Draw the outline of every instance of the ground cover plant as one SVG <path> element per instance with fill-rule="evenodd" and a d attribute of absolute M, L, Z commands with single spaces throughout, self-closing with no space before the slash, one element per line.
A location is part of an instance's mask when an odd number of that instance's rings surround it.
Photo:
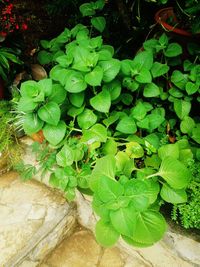
<path fill-rule="evenodd" d="M 42 40 L 38 60 L 48 72 L 48 77 L 39 81 L 29 80 L 22 83 L 20 89 L 20 96 L 17 110 L 22 114 L 22 126 L 28 136 L 42 131 L 45 140 L 42 144 L 34 143 L 33 150 L 37 155 L 39 170 L 45 175 L 46 170 L 51 172 L 50 183 L 64 192 L 67 199 L 71 201 L 75 199 L 77 189 L 84 193 L 92 196 L 92 206 L 99 219 L 96 226 L 96 237 L 98 242 L 104 246 L 112 246 L 121 236 L 127 243 L 141 247 L 150 246 L 162 238 L 167 228 L 166 220 L 160 211 L 160 206 L 169 203 L 177 206 L 180 211 L 182 203 L 187 203 L 196 174 L 191 170 L 200 159 L 200 118 L 198 112 L 199 102 L 200 68 L 198 50 L 192 43 L 188 47 L 189 59 L 185 59 L 181 45 L 175 42 L 164 33 L 147 40 L 142 44 L 142 49 L 132 58 L 118 59 L 114 47 L 104 42 L 102 34 L 106 26 L 106 19 L 95 14 L 104 8 L 104 1 L 100 1 L 82 4 L 79 9 L 83 15 L 91 17 L 91 25 L 76 24 L 72 29 L 65 28 L 60 35 L 51 40 Z M 37 171 L 38 166 L 30 166 L 18 165 L 18 170 L 22 172 L 26 180 Z M 193 226 L 200 227 L 194 222 Z"/>

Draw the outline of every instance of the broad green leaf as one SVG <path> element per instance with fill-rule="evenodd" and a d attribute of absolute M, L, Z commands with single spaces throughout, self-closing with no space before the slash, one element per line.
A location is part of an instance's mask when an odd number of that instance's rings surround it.
<path fill-rule="evenodd" d="M 111 105 L 111 101 L 110 92 L 109 94 L 108 90 L 104 89 L 103 90 L 92 98 L 90 99 L 90 103 L 92 107 L 96 110 L 100 112 L 106 113 L 110 111 L 109 110 Z"/>
<path fill-rule="evenodd" d="M 17 110 L 19 111 L 26 112 L 30 112 L 34 110 L 38 105 L 38 103 L 34 102 L 32 98 L 28 97 L 30 98 L 26 97 L 21 97 L 19 100 L 18 104 L 17 105 Z"/>
<path fill-rule="evenodd" d="M 107 136 L 107 129 L 101 124 L 95 124 L 90 128 L 86 130 L 87 129 L 83 129 L 83 135 L 81 139 L 84 142 L 88 142 L 86 143 L 91 144 L 97 141 L 98 142 L 106 142 Z"/>
<path fill-rule="evenodd" d="M 103 70 L 100 66 L 96 66 L 93 70 L 85 75 L 85 82 L 90 85 L 93 86 L 100 86 L 101 84 L 101 83 L 103 76 Z"/>
<path fill-rule="evenodd" d="M 61 55 L 57 57 L 56 57 L 55 61 L 59 63 L 59 66 L 66 68 L 70 66 L 70 65 L 73 61 L 73 57 L 72 55 L 68 55 L 64 54 L 65 55 Z"/>
<path fill-rule="evenodd" d="M 69 106 L 67 112 L 68 115 L 72 117 L 75 117 L 82 113 L 84 109 L 84 106 L 83 106 L 79 108 L 78 108 L 74 106 Z"/>
<path fill-rule="evenodd" d="M 145 180 L 144 181 L 144 182 L 147 186 L 147 191 L 146 189 L 145 195 L 148 197 L 149 201 L 150 204 L 154 203 L 157 199 L 158 195 L 160 191 L 160 189 L 159 182 L 155 181 L 154 181 L 151 179 L 147 179 Z"/>
<path fill-rule="evenodd" d="M 186 85 L 186 93 L 187 91 L 188 95 L 192 95 L 198 91 L 199 87 L 200 86 L 192 82 L 187 82 Z"/>
<path fill-rule="evenodd" d="M 168 184 L 163 184 L 160 194 L 162 198 L 165 201 L 169 203 L 176 204 L 183 203 L 187 201 L 187 194 L 185 190 L 183 189 L 175 189 L 171 188 Z"/>
<path fill-rule="evenodd" d="M 122 103 L 124 103 L 126 105 L 130 105 L 133 101 L 133 96 L 131 94 L 125 93 L 123 93 L 120 95 Z"/>
<path fill-rule="evenodd" d="M 84 91 L 87 87 L 87 85 L 84 79 L 84 77 L 82 73 L 77 71 L 71 71 L 67 77 L 66 83 L 65 84 L 65 88 L 68 92 L 73 93 L 78 93 Z"/>
<path fill-rule="evenodd" d="M 85 93 L 83 92 L 79 92 L 81 93 L 69 93 L 68 95 L 69 101 L 70 99 L 71 104 L 78 108 L 79 108 L 83 105 L 85 98 Z"/>
<path fill-rule="evenodd" d="M 118 209 L 118 210 L 110 212 L 110 216 L 111 222 L 115 230 L 121 234 L 128 236 L 132 236 L 133 230 L 135 227 L 135 223 L 133 215 L 133 213 L 136 211 L 130 206 L 127 207 Z"/>
<path fill-rule="evenodd" d="M 35 114 L 29 113 L 31 114 L 28 114 L 24 115 L 23 122 L 23 128 L 26 134 L 30 135 L 34 133 L 36 133 L 40 130 L 42 129 L 44 122 L 38 118 L 39 117 Z"/>
<path fill-rule="evenodd" d="M 121 151 L 119 151 L 116 155 L 115 157 L 116 161 L 116 167 L 117 171 L 127 176 L 128 177 L 130 177 L 132 172 L 135 168 L 134 161 L 131 159 L 129 157 L 125 152 Z"/>
<path fill-rule="evenodd" d="M 158 173 L 172 188 L 177 189 L 181 189 L 185 188 L 188 184 L 190 180 L 191 176 L 191 172 L 187 169 L 185 165 L 178 160 L 174 158 L 169 156 L 170 157 L 165 157 L 162 162 Z"/>
<path fill-rule="evenodd" d="M 107 205 L 107 203 L 102 202 L 99 198 L 97 194 L 94 194 L 93 196 L 92 205 L 93 211 L 105 221 L 109 222 L 110 221 L 110 217 L 109 216 L 110 210 L 106 207 Z"/>
<path fill-rule="evenodd" d="M 141 101 L 137 103 L 131 110 L 131 115 L 134 119 L 139 120 L 145 119 L 143 118 L 146 116 L 147 112 L 145 107 L 143 103 Z"/>
<path fill-rule="evenodd" d="M 73 156 L 73 152 L 71 148 L 67 145 L 65 144 L 59 152 L 57 153 L 56 157 L 56 161 L 59 166 L 64 167 L 72 165 L 73 161 L 74 161 Z"/>
<path fill-rule="evenodd" d="M 131 200 L 133 207 L 134 205 L 135 210 L 140 211 L 146 210 L 149 204 L 149 199 L 147 195 L 148 188 L 145 182 L 141 180 L 133 179 L 129 180 L 124 186 L 125 190 L 125 194 L 127 197 L 128 195 Z"/>
<path fill-rule="evenodd" d="M 39 87 L 42 92 L 44 92 L 44 94 L 47 98 L 48 97 L 51 95 L 52 91 L 52 80 L 50 79 L 43 79 L 39 81 L 38 84 Z"/>
<path fill-rule="evenodd" d="M 97 119 L 97 117 L 92 110 L 88 109 L 84 109 L 84 111 L 80 114 L 78 115 L 77 120 L 78 124 L 81 129 L 87 129 L 89 128 L 96 123 Z"/>
<path fill-rule="evenodd" d="M 154 62 L 151 69 L 151 73 L 154 79 L 155 78 L 161 76 L 165 74 L 169 71 L 169 66 L 167 64 L 163 64 L 159 62 Z"/>
<path fill-rule="evenodd" d="M 55 127 L 58 123 L 60 119 L 61 113 L 60 109 L 57 103 L 53 102 L 48 102 L 48 103 L 42 106 L 38 111 L 38 115 L 40 119 L 48 123 L 48 124 L 55 125 Z"/>
<path fill-rule="evenodd" d="M 144 156 L 144 151 L 142 147 L 139 143 L 135 142 L 132 141 L 132 142 L 127 143 L 126 145 L 126 149 L 125 151 L 130 158 L 140 158 Z"/>
<path fill-rule="evenodd" d="M 132 62 L 132 67 L 135 68 L 136 68 L 141 71 L 144 69 L 146 70 L 150 70 L 153 64 L 153 53 L 150 51 L 141 51 L 143 52 L 139 52 L 134 58 Z"/>
<path fill-rule="evenodd" d="M 97 193 L 101 201 L 105 202 L 106 203 L 112 200 L 114 200 L 116 201 L 118 197 L 123 195 L 124 189 L 122 185 L 118 182 L 117 181 L 106 176 L 101 176 L 99 179 L 97 190 L 95 190 L 95 193 Z M 93 175 L 95 175 L 94 173 L 93 171 Z"/>
<path fill-rule="evenodd" d="M 95 48 L 100 49 L 102 46 L 103 40 L 102 36 L 96 36 L 98 37 L 91 38 L 89 43 L 91 48 L 94 48 L 97 49 Z"/>
<path fill-rule="evenodd" d="M 115 155 L 117 152 L 117 142 L 114 141 L 114 139 L 108 139 L 104 145 L 103 145 L 102 149 L 104 154 L 107 155 L 112 154 L 110 155 Z"/>
<path fill-rule="evenodd" d="M 160 45 L 163 45 L 161 46 L 166 47 L 168 44 L 169 40 L 168 36 L 164 33 L 160 36 L 159 41 Z M 166 0 L 162 0 L 161 2 L 164 3 L 162 2 L 166 2 Z"/>
<path fill-rule="evenodd" d="M 58 104 L 61 104 L 65 100 L 67 93 L 63 86 L 61 84 L 57 83 L 58 84 L 53 84 L 52 87 L 52 92 L 50 96 L 48 98 L 49 101 L 52 101 Z"/>
<path fill-rule="evenodd" d="M 181 54 L 182 54 L 182 47 L 177 43 L 170 43 L 167 48 L 168 49 L 164 50 L 164 53 L 166 57 L 175 57 Z"/>
<path fill-rule="evenodd" d="M 46 140 L 51 144 L 56 146 L 58 144 L 62 141 L 65 135 L 66 131 L 66 125 L 64 121 L 59 121 L 59 122 L 56 126 L 52 125 L 46 124 L 43 129 L 43 133 Z"/>
<path fill-rule="evenodd" d="M 120 95 L 121 91 L 121 82 L 118 80 L 116 79 L 114 80 L 109 83 L 107 83 L 103 85 L 103 89 L 105 89 L 109 92 L 111 97 L 111 101 L 113 101 L 117 99 Z"/>
<path fill-rule="evenodd" d="M 143 68 L 144 69 L 140 69 L 142 70 L 135 76 L 135 80 L 138 82 L 143 84 L 144 83 L 151 83 L 152 79 L 152 77 L 150 71 L 147 69 Z"/>
<path fill-rule="evenodd" d="M 149 126 L 148 128 L 151 132 L 152 131 L 157 128 L 164 122 L 165 118 L 162 116 L 158 114 L 150 114 L 145 117 L 148 118 L 149 122 Z"/>
<path fill-rule="evenodd" d="M 121 72 L 126 76 L 131 76 L 132 66 L 132 60 L 128 59 L 124 59 L 126 60 L 122 60 L 121 63 Z"/>
<path fill-rule="evenodd" d="M 101 220 L 97 222 L 95 229 L 95 234 L 97 242 L 101 245 L 105 247 L 110 247 L 114 245 L 118 240 L 120 235 L 113 227 L 110 223 L 106 222 L 105 222 L 102 220 Z"/>
<path fill-rule="evenodd" d="M 185 86 L 188 81 L 188 76 L 187 74 L 183 74 L 181 71 L 177 70 L 173 71 L 171 78 L 171 82 L 180 89 L 183 90 L 184 90 Z"/>
<path fill-rule="evenodd" d="M 156 97 L 160 95 L 160 90 L 158 86 L 154 83 L 150 83 L 146 84 L 144 88 L 143 95 L 145 97 Z"/>
<path fill-rule="evenodd" d="M 40 90 L 40 89 L 37 82 L 32 80 L 28 80 L 30 81 L 26 81 L 22 83 L 20 89 L 20 93 L 22 97 L 34 98 L 35 97 L 39 94 Z"/>
<path fill-rule="evenodd" d="M 189 115 L 191 108 L 191 102 L 186 101 L 181 99 L 182 100 L 176 99 L 174 102 L 174 109 L 176 113 L 176 114 L 181 120 L 185 118 L 184 117 Z"/>
<path fill-rule="evenodd" d="M 185 116 L 181 122 L 180 125 L 180 129 L 182 133 L 187 134 L 191 134 L 194 127 L 195 127 L 195 123 L 193 119 L 191 117 L 187 116 Z"/>
<path fill-rule="evenodd" d="M 61 83 L 61 85 L 65 86 L 66 80 L 67 80 L 69 75 L 71 72 L 71 70 L 64 69 L 64 68 L 58 65 L 57 65 L 55 66 L 51 69 L 51 70 L 49 74 L 51 79 L 52 79 Z"/>
<path fill-rule="evenodd" d="M 91 19 L 91 23 L 94 27 L 96 29 L 100 32 L 102 33 L 104 30 L 106 25 L 106 21 L 104 17 L 100 16 L 101 17 L 94 17 Z"/>
<path fill-rule="evenodd" d="M 115 59 L 111 58 L 113 59 L 102 61 L 101 60 L 98 64 L 103 70 L 103 81 L 106 82 L 110 82 L 116 77 L 119 72 L 120 68 L 120 61 L 117 59 Z"/>
<path fill-rule="evenodd" d="M 162 159 L 164 159 L 166 157 L 171 157 L 177 159 L 179 158 L 179 148 L 178 144 L 174 143 L 176 144 L 166 144 L 161 146 L 158 150 L 158 156 Z"/>
<path fill-rule="evenodd" d="M 166 222 L 163 216 L 158 212 L 152 210 L 149 210 L 135 214 L 134 215 L 134 219 L 136 224 L 133 232 L 132 239 L 137 242 L 139 243 L 146 244 L 152 244 L 160 240 L 163 236 L 166 230 L 167 226 Z"/>
<path fill-rule="evenodd" d="M 128 116 L 126 116 L 122 118 L 119 122 L 116 127 L 116 130 L 122 133 L 129 134 L 133 134 L 137 131 L 137 127 L 135 123 L 134 119 Z"/>
<path fill-rule="evenodd" d="M 118 120 L 120 116 L 119 112 L 114 112 L 109 114 L 111 115 L 107 118 L 103 120 L 103 122 L 106 126 L 107 127 L 108 127 L 114 123 Z"/>

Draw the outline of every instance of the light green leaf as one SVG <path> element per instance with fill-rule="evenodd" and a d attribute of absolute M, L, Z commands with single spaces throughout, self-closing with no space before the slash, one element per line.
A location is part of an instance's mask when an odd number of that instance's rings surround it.
<path fill-rule="evenodd" d="M 164 53 L 166 57 L 175 57 L 181 54 L 182 54 L 182 47 L 177 43 L 170 43 L 167 48 L 168 49 L 164 50 Z"/>
<path fill-rule="evenodd" d="M 97 117 L 92 110 L 88 109 L 84 109 L 84 111 L 80 114 L 79 114 L 77 118 L 78 124 L 81 129 L 87 129 L 89 128 L 96 123 L 97 119 Z"/>
<path fill-rule="evenodd" d="M 162 159 L 164 159 L 166 157 L 171 157 L 177 159 L 179 158 L 179 147 L 177 143 L 173 144 L 166 144 L 162 146 L 158 149 L 158 156 Z"/>
<path fill-rule="evenodd" d="M 145 97 L 156 97 L 160 95 L 160 90 L 158 86 L 154 83 L 150 83 L 146 84 L 144 88 L 143 95 Z"/>
<path fill-rule="evenodd" d="M 153 64 L 153 55 L 152 51 L 148 50 L 150 51 L 143 51 L 138 53 L 135 57 L 132 62 L 132 68 L 136 68 L 141 71 L 144 69 L 146 70 L 150 70 Z"/>
<path fill-rule="evenodd" d="M 128 134 L 133 134 L 137 131 L 137 127 L 133 118 L 128 116 L 124 116 L 119 122 L 116 127 L 116 130 L 123 133 Z"/>
<path fill-rule="evenodd" d="M 100 61 L 98 64 L 103 70 L 103 81 L 106 82 L 110 82 L 116 77 L 119 72 L 120 68 L 120 61 L 117 59 L 113 59 L 113 58 L 109 60 Z"/>
<path fill-rule="evenodd" d="M 34 133 L 36 133 L 40 130 L 42 129 L 44 122 L 38 118 L 39 117 L 35 114 L 30 113 L 25 115 L 23 121 L 24 119 L 23 124 L 23 128 L 26 134 L 30 135 Z"/>
<path fill-rule="evenodd" d="M 152 77 L 150 71 L 147 69 L 143 68 L 144 69 L 140 69 L 142 70 L 135 76 L 135 80 L 138 82 L 143 84 L 144 83 L 151 83 L 152 79 Z"/>
<path fill-rule="evenodd" d="M 64 167 L 72 165 L 73 161 L 74 161 L 73 156 L 73 152 L 71 148 L 67 145 L 65 144 L 59 152 L 57 153 L 56 157 L 56 161 L 59 166 Z"/>
<path fill-rule="evenodd" d="M 198 91 L 199 87 L 199 85 L 192 82 L 187 82 L 186 85 L 186 93 L 187 91 L 188 95 L 192 95 L 196 93 Z"/>
<path fill-rule="evenodd" d="M 154 79 L 155 78 L 161 76 L 165 74 L 169 71 L 169 66 L 167 64 L 163 64 L 159 62 L 154 62 L 152 67 L 151 69 L 151 73 Z"/>
<path fill-rule="evenodd" d="M 67 93 L 63 86 L 61 84 L 57 83 L 58 84 L 53 84 L 52 87 L 52 92 L 50 96 L 49 95 L 48 100 L 54 102 L 58 104 L 61 104 L 65 100 Z"/>
<path fill-rule="evenodd" d="M 38 103 L 34 102 L 32 98 L 28 97 L 21 97 L 19 100 L 18 104 L 17 105 L 17 109 L 18 111 L 29 112 L 33 111 L 38 105 Z"/>
<path fill-rule="evenodd" d="M 127 143 L 126 145 L 126 149 L 125 151 L 130 158 L 139 158 L 143 157 L 144 153 L 144 151 L 142 147 L 139 143 L 135 142 L 132 141 L 132 142 Z"/>
<path fill-rule="evenodd" d="M 86 83 L 92 86 L 100 86 L 101 84 L 101 83 L 103 76 L 103 70 L 100 66 L 96 66 L 93 70 L 85 75 L 85 79 Z"/>
<path fill-rule="evenodd" d="M 47 97 L 49 97 L 51 95 L 52 91 L 52 80 L 50 79 L 43 79 L 38 82 L 38 86 L 39 86 L 41 91 L 45 93 L 43 94 Z"/>
<path fill-rule="evenodd" d="M 101 220 L 97 222 L 95 229 L 95 235 L 98 243 L 103 246 L 105 247 L 109 247 L 113 246 L 116 243 L 119 238 L 120 234 L 115 230 L 111 224 L 102 220 Z"/>
<path fill-rule="evenodd" d="M 87 87 L 87 85 L 84 79 L 84 77 L 82 73 L 77 71 L 70 71 L 72 72 L 68 73 L 67 78 L 65 85 L 65 89 L 69 92 L 72 93 L 78 93 L 84 91 Z"/>
<path fill-rule="evenodd" d="M 185 86 L 188 81 L 188 76 L 187 74 L 183 74 L 181 71 L 177 70 L 173 71 L 171 78 L 171 82 L 180 89 L 183 90 L 184 90 Z"/>
<path fill-rule="evenodd" d="M 88 130 L 83 129 L 83 135 L 81 139 L 84 142 L 88 142 L 86 143 L 91 144 L 97 141 L 100 142 L 106 142 L 107 136 L 107 130 L 103 125 L 99 124 L 96 124 L 91 127 L 92 128 L 86 129 Z"/>
<path fill-rule="evenodd" d="M 185 165 L 178 160 L 174 158 L 169 156 L 164 158 L 161 164 L 158 174 L 159 175 L 173 188 L 177 189 L 181 189 L 185 188 L 188 184 L 190 180 L 191 176 L 191 172 L 187 169 Z"/>
<path fill-rule="evenodd" d="M 48 102 L 48 103 L 41 107 L 40 108 L 38 111 L 38 115 L 40 119 L 52 125 L 57 125 L 60 119 L 61 113 L 60 109 L 57 103 L 53 102 Z"/>
<path fill-rule="evenodd" d="M 103 85 L 103 89 L 105 89 L 109 92 L 111 97 L 111 101 L 113 101 L 117 99 L 120 95 L 121 91 L 121 82 L 118 80 L 116 79 L 114 80 L 109 83 L 107 83 Z"/>
<path fill-rule="evenodd" d="M 180 99 L 176 99 L 174 102 L 174 109 L 176 113 L 176 114 L 181 120 L 185 118 L 184 117 L 189 115 L 191 108 L 191 102 L 186 101 L 181 99 L 180 101 Z"/>
<path fill-rule="evenodd" d="M 71 104 L 78 108 L 79 108 L 83 105 L 85 97 L 85 92 L 81 92 L 79 93 L 69 93 L 68 95 L 69 101 L 70 99 Z"/>
<path fill-rule="evenodd" d="M 191 134 L 194 127 L 195 127 L 195 123 L 193 119 L 191 117 L 187 116 L 185 116 L 181 122 L 180 125 L 180 129 L 182 133 L 187 134 Z"/>
<path fill-rule="evenodd" d="M 187 194 L 185 190 L 183 189 L 175 189 L 171 188 L 168 184 L 163 184 L 160 194 L 161 196 L 164 200 L 165 201 L 169 203 L 176 204 L 183 203 L 187 201 Z"/>
<path fill-rule="evenodd" d="M 109 110 L 111 105 L 111 101 L 110 92 L 109 94 L 108 90 L 104 89 L 103 90 L 92 98 L 90 99 L 90 103 L 92 107 L 96 110 L 100 112 L 106 113 L 110 111 Z"/>
<path fill-rule="evenodd" d="M 139 120 L 145 119 L 143 118 L 145 117 L 147 112 L 144 104 L 141 101 L 137 103 L 131 110 L 131 115 L 134 119 Z"/>
<path fill-rule="evenodd" d="M 59 122 L 56 126 L 52 125 L 46 124 L 43 129 L 43 133 L 46 140 L 51 144 L 56 146 L 58 144 L 62 141 L 65 135 L 66 131 L 66 125 L 64 121 L 59 121 Z"/>

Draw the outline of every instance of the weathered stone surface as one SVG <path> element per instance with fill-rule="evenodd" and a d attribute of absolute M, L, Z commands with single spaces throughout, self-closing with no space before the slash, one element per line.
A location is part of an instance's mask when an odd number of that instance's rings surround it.
<path fill-rule="evenodd" d="M 30 266 L 33 266 L 47 255 L 65 235 L 74 229 L 76 219 L 75 212 L 75 208 L 68 204 L 63 197 L 54 190 L 52 190 L 41 184 L 35 181 L 24 182 L 20 180 L 17 173 L 13 172 L 10 172 L 0 177 L 0 266 L 10 267 L 19 266 L 26 266 L 26 261 L 30 262 Z"/>
<path fill-rule="evenodd" d="M 121 256 L 120 251 L 118 248 L 115 247 L 111 248 L 105 249 L 99 264 L 98 267 L 122 267 L 124 266 L 124 262 Z"/>

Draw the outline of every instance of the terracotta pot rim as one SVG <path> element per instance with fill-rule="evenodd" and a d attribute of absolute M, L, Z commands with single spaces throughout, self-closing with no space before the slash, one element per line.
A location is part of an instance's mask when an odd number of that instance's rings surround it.
<path fill-rule="evenodd" d="M 174 13 L 173 7 L 166 7 L 168 8 L 163 8 L 157 11 L 155 15 L 155 21 L 162 26 L 165 30 L 176 33 L 180 35 L 187 36 L 192 36 L 192 33 L 189 32 L 182 29 L 175 27 L 177 26 L 172 26 L 167 23 L 166 20 L 168 18 L 173 15 L 174 21 L 177 21 L 176 17 Z"/>

